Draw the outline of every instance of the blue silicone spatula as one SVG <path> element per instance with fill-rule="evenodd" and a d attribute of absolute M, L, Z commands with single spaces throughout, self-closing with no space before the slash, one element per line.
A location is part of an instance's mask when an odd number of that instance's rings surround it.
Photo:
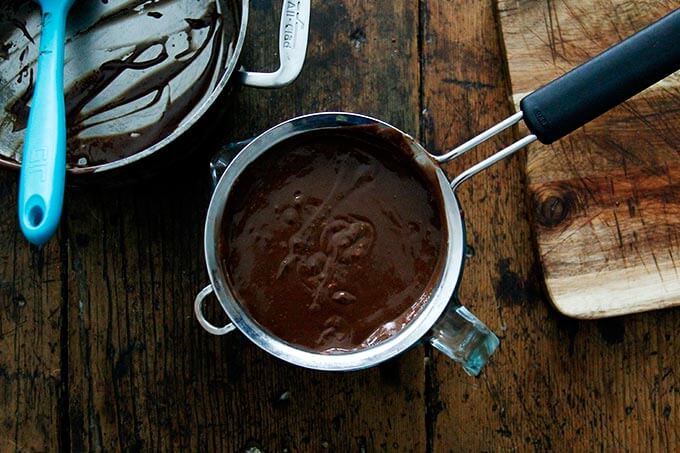
<path fill-rule="evenodd" d="M 75 0 L 37 0 L 42 9 L 42 28 L 36 78 L 23 151 L 19 188 L 18 212 L 21 229 L 28 241 L 36 245 L 43 245 L 53 236 L 59 224 L 63 205 L 66 162 L 66 128 L 63 77 L 65 28 L 68 11 Z"/>

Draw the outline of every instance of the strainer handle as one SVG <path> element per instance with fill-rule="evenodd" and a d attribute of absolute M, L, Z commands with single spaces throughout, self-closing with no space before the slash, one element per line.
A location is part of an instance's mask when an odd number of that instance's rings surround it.
<path fill-rule="evenodd" d="M 445 313 L 431 331 L 429 340 L 430 344 L 456 362 L 460 363 L 469 375 L 477 376 L 499 345 L 499 340 L 496 335 L 469 311 L 455 299 L 447 309 Z"/>
<path fill-rule="evenodd" d="M 279 36 L 279 47 L 280 67 L 273 73 L 249 72 L 242 68 L 240 71 L 241 83 L 248 86 L 267 88 L 278 88 L 292 83 L 300 73 L 303 67 L 306 55 L 308 41 L 311 0 L 283 0 L 283 5 Z"/>

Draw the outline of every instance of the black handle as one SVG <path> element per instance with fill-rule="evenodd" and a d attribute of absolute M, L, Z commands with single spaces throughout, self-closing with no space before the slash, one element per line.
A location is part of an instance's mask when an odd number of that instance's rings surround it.
<path fill-rule="evenodd" d="M 529 129 L 543 144 L 550 144 L 580 127 L 607 111 L 676 71 L 680 68 L 680 9 L 677 9 L 666 16 L 592 59 L 522 99 L 520 106 Z"/>

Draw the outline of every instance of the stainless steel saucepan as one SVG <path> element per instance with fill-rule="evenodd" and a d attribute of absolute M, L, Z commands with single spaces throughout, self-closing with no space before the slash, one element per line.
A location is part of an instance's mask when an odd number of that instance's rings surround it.
<path fill-rule="evenodd" d="M 546 144 L 559 139 L 594 118 L 680 68 L 680 9 L 664 18 L 574 70 L 524 98 L 521 103 L 521 111 L 459 147 L 440 156 L 429 153 L 412 137 L 377 119 L 350 113 L 321 113 L 289 120 L 260 135 L 242 150 L 229 164 L 214 192 L 206 220 L 204 245 L 207 268 L 211 283 L 195 299 L 196 316 L 203 327 L 212 334 L 223 335 L 237 328 L 257 345 L 279 358 L 294 364 L 313 369 L 340 371 L 370 367 L 396 355 L 424 339 L 456 361 L 461 362 L 468 373 L 477 374 L 499 344 L 496 336 L 457 302 L 456 291 L 461 278 L 466 248 L 463 215 L 454 191 L 467 179 L 537 139 Z M 230 288 L 218 255 L 222 218 L 233 185 L 248 165 L 282 141 L 296 135 L 343 128 L 345 133 L 364 134 L 368 130 L 397 132 L 412 150 L 413 162 L 437 176 L 437 184 L 431 188 L 440 194 L 444 204 L 447 237 L 443 265 L 437 276 L 437 282 L 418 315 L 400 331 L 382 343 L 352 352 L 322 353 L 306 350 L 281 340 L 264 329 L 243 308 Z M 440 165 L 459 157 L 480 143 L 521 121 L 525 121 L 530 134 L 458 175 L 450 182 Z M 210 324 L 203 314 L 203 302 L 213 292 L 232 323 L 220 328 Z M 379 140 L 387 134 L 376 132 L 372 140 Z"/>
<path fill-rule="evenodd" d="M 239 60 L 246 36 L 249 16 L 249 0 L 172 0 L 160 2 L 141 0 L 77 1 L 70 14 L 67 27 L 64 77 L 68 133 L 67 172 L 71 175 L 101 174 L 142 162 L 146 163 L 166 149 L 201 118 L 234 78 L 244 85 L 260 87 L 280 87 L 295 80 L 303 65 L 307 46 L 311 0 L 283 1 L 279 40 L 280 68 L 272 73 L 253 73 L 239 67 Z M 33 2 L 15 1 L 3 6 L 0 19 L 0 165 L 12 168 L 20 168 L 22 146 L 35 75 L 34 68 L 37 58 L 41 17 L 39 7 Z"/>

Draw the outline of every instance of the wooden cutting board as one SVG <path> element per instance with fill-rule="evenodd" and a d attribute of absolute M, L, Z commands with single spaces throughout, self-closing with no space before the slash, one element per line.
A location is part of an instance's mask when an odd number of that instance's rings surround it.
<path fill-rule="evenodd" d="M 680 73 L 675 74 L 550 147 L 535 143 L 528 150 L 527 172 L 535 233 L 548 291 L 556 308 L 566 315 L 581 318 L 598 318 L 680 305 L 680 110 Z M 680 1 L 588 0 L 499 0 L 499 11 L 512 84 L 513 99 L 516 105 L 527 94 L 680 6 Z"/>

